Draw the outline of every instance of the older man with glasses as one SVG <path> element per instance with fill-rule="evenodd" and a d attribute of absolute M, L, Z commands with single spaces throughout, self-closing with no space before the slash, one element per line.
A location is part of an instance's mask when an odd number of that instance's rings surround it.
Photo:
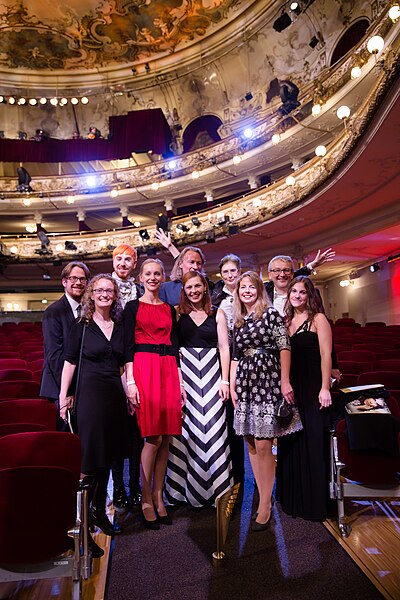
<path fill-rule="evenodd" d="M 44 340 L 44 362 L 40 390 L 41 396 L 56 404 L 58 413 L 57 428 L 64 431 L 68 428 L 59 415 L 59 397 L 61 381 L 61 377 L 69 332 L 71 326 L 76 318 L 80 317 L 81 301 L 90 276 L 90 271 L 84 263 L 75 261 L 67 264 L 61 274 L 61 280 L 64 290 L 63 296 L 48 307 L 44 313 L 42 325 Z"/>

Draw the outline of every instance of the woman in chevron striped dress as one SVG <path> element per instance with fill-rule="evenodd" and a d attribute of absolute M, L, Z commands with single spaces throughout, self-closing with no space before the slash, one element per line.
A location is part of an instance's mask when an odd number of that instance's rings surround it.
<path fill-rule="evenodd" d="M 187 399 L 183 412 L 182 435 L 171 439 L 166 485 L 167 496 L 170 502 L 188 502 L 192 507 L 213 506 L 217 497 L 233 485 L 232 470 L 227 432 L 225 403 L 229 396 L 228 378 L 230 357 L 226 319 L 222 310 L 212 307 L 207 282 L 203 275 L 196 271 L 190 271 L 183 276 L 182 288 L 178 310 L 179 315 L 178 330 L 181 355 L 181 368 Z"/>

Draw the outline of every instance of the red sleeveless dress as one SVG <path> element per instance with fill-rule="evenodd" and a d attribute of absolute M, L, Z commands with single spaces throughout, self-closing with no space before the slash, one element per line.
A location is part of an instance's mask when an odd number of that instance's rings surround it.
<path fill-rule="evenodd" d="M 137 419 L 142 437 L 161 435 L 180 435 L 182 431 L 182 412 L 177 362 L 174 356 L 161 356 L 157 353 L 143 352 L 135 352 L 134 359 L 134 377 L 137 384 L 140 398 L 140 406 L 136 410 Z M 135 344 L 162 344 L 171 345 L 171 337 L 172 320 L 170 306 L 166 303 L 155 305 L 139 302 L 135 330 Z"/>

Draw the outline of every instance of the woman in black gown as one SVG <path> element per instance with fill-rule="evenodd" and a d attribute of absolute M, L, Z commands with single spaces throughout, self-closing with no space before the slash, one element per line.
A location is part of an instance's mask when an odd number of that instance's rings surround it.
<path fill-rule="evenodd" d="M 301 517 L 308 520 L 323 521 L 327 516 L 329 489 L 329 441 L 331 394 L 330 389 L 332 338 L 331 329 L 327 318 L 321 311 L 320 301 L 312 282 L 308 277 L 302 276 L 293 279 L 288 289 L 287 301 L 285 306 L 286 322 L 291 341 L 292 357 L 290 378 L 303 425 L 303 429 L 295 434 L 278 439 L 277 488 L 277 499 L 281 502 L 283 510 L 294 517 Z"/>
<path fill-rule="evenodd" d="M 128 417 L 126 396 L 121 379 L 121 368 L 124 363 L 124 343 L 118 285 L 110 275 L 100 274 L 92 279 L 86 289 L 83 300 L 83 317 L 75 322 L 71 329 L 62 375 L 60 397 L 60 415 L 65 419 L 67 408 L 71 408 L 76 401 L 77 431 L 81 441 L 82 455 L 81 470 L 83 474 L 93 476 L 95 483 L 90 512 L 91 523 L 100 527 L 107 536 L 121 531 L 117 525 L 112 525 L 105 513 L 108 481 L 111 464 L 114 460 L 123 459 L 127 454 L 127 435 Z M 82 344 L 82 356 L 76 395 L 68 395 L 78 361 Z"/>

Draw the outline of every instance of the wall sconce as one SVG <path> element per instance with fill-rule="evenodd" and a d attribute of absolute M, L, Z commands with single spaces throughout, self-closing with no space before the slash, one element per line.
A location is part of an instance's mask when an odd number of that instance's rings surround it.
<path fill-rule="evenodd" d="M 377 54 L 383 49 L 384 45 L 384 41 L 382 37 L 380 36 L 373 36 L 368 40 L 367 45 L 367 50 L 372 54 Z"/>
<path fill-rule="evenodd" d="M 340 120 L 344 120 L 348 118 L 350 115 L 350 109 L 348 106 L 344 105 L 340 107 L 339 107 L 337 111 L 337 116 Z"/>
<path fill-rule="evenodd" d="M 361 69 L 361 67 L 357 65 L 355 65 L 351 70 L 351 79 L 355 79 L 360 77 L 362 72 Z"/>
<path fill-rule="evenodd" d="M 325 146 L 324 145 L 320 145 L 315 148 L 315 152 L 316 156 L 321 157 L 325 156 L 327 152 L 327 150 Z"/>
<path fill-rule="evenodd" d="M 389 10 L 388 15 L 390 19 L 391 19 L 393 23 L 396 23 L 400 16 L 400 8 L 399 4 L 394 4 Z"/>

